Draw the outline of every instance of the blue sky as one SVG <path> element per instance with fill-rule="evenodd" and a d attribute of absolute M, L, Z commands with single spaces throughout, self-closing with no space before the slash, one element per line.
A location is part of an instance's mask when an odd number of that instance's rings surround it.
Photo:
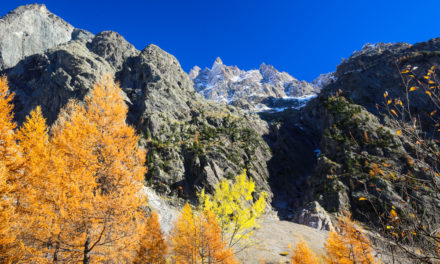
<path fill-rule="evenodd" d="M 224 63 L 246 69 L 257 68 L 263 62 L 274 65 L 278 69 L 289 73 L 299 79 L 312 80 L 321 73 L 333 71 L 343 58 L 347 58 L 355 50 L 360 49 L 366 42 L 403 42 L 414 43 L 440 36 L 440 0 L 411 1 L 341 0 L 328 1 L 264 0 L 219 0 L 120 0 L 116 1 L 78 0 L 39 0 L 38 3 L 45 3 L 48 9 L 76 27 L 86 29 L 94 33 L 106 30 L 113 30 L 118 32 L 140 50 L 152 42 L 177 57 L 185 71 L 189 71 L 195 64 L 201 67 L 210 67 L 217 56 L 221 57 Z M 18 6 L 37 1 L 2 0 L 0 4 L 0 15 L 4 14 Z"/>

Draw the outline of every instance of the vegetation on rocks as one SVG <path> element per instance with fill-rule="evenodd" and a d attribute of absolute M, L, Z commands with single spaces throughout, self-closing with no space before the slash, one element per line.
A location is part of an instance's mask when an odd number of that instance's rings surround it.
<path fill-rule="evenodd" d="M 365 108 L 354 103 L 345 90 L 336 90 L 329 94 L 325 93 L 319 98 L 325 122 L 321 140 L 321 153 L 313 175 L 308 182 L 313 194 L 309 200 L 317 200 L 329 212 L 338 213 L 350 210 L 355 218 L 374 230 L 376 236 L 383 237 L 390 242 L 385 245 L 377 240 L 379 250 L 383 257 L 390 259 L 397 258 L 401 261 L 434 263 L 437 258 L 437 245 L 438 197 L 437 155 L 438 151 L 436 132 L 437 128 L 436 87 L 435 67 L 429 68 L 427 73 L 417 80 L 415 73 L 411 72 L 412 67 L 406 67 L 401 73 L 405 83 L 404 93 L 400 97 L 392 96 L 390 91 L 383 91 L 382 100 L 377 102 L 376 117 Z M 431 107 L 424 105 L 426 111 L 415 110 L 411 102 L 412 94 L 423 90 L 420 96 L 429 98 Z"/>

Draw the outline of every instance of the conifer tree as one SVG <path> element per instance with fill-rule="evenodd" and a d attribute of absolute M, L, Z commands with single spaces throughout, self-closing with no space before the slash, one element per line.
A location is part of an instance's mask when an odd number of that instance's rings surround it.
<path fill-rule="evenodd" d="M 233 253 L 232 249 L 227 247 L 226 243 L 221 239 L 221 230 L 212 212 L 206 211 L 202 214 L 197 214 L 193 212 L 190 206 L 186 203 L 170 235 L 171 245 L 171 250 L 174 263 L 179 264 L 211 264 L 215 263 L 228 264 L 233 264 L 238 263 Z"/>
<path fill-rule="evenodd" d="M 0 160 L 4 165 L 8 171 L 12 172 L 16 172 L 20 165 L 20 159 L 19 150 L 18 146 L 16 142 L 14 129 L 16 128 L 16 124 L 13 120 L 13 110 L 14 106 L 12 102 L 14 94 L 10 92 L 7 79 L 4 75 L 0 79 Z"/>
<path fill-rule="evenodd" d="M 71 101 L 61 113 L 59 119 L 52 129 L 53 136 L 47 141 L 47 135 L 41 121 L 39 108 L 34 112 L 20 131 L 19 139 L 23 147 L 28 165 L 24 166 L 29 175 L 27 182 L 33 191 L 27 198 L 23 212 L 28 215 L 29 222 L 26 226 L 27 237 L 25 241 L 32 262 L 51 262 L 74 263 L 81 262 L 85 264 L 111 261 L 118 262 L 130 262 L 135 255 L 139 237 L 140 225 L 144 220 L 144 213 L 142 209 L 145 199 L 140 193 L 145 172 L 145 152 L 137 146 L 138 139 L 133 129 L 125 123 L 127 109 L 119 88 L 107 74 L 94 88 L 84 105 Z M 46 156 L 48 161 L 42 161 Z"/>
<path fill-rule="evenodd" d="M 143 235 L 141 239 L 141 243 L 139 249 L 138 249 L 136 258 L 134 262 L 136 264 L 166 264 L 167 244 L 165 240 L 164 235 L 161 229 L 159 222 L 158 214 L 153 211 L 147 220 L 144 226 Z"/>
<path fill-rule="evenodd" d="M 145 152 L 137 146 L 138 139 L 133 128 L 125 123 L 126 115 L 128 110 L 122 96 L 121 91 L 110 76 L 106 74 L 100 82 L 96 83 L 91 95 L 87 97 L 85 107 L 77 105 L 73 109 L 70 120 L 67 120 L 54 131 L 54 143 L 58 151 L 57 155 L 65 162 L 62 166 L 64 170 L 63 178 L 67 189 L 75 199 L 67 198 L 65 207 L 70 211 L 68 215 L 74 220 L 68 224 L 72 227 L 62 241 L 70 241 L 62 247 L 81 248 L 83 264 L 110 259 L 114 261 L 127 261 L 133 257 L 140 226 L 144 214 L 140 209 L 144 204 L 144 199 L 140 194 L 146 169 L 145 165 Z M 75 255 L 70 252 L 70 256 Z"/>
<path fill-rule="evenodd" d="M 338 219 L 338 224 L 339 232 L 331 231 L 325 245 L 326 251 L 326 255 L 325 259 L 327 264 L 371 264 L 376 263 L 372 254 L 373 250 L 371 246 L 371 243 L 367 237 L 363 234 L 361 229 L 351 220 L 350 216 L 343 216 Z"/>
<path fill-rule="evenodd" d="M 21 208 L 27 207 L 38 201 L 34 200 L 42 197 L 33 197 L 37 194 L 35 189 L 45 188 L 50 181 L 49 175 L 50 151 L 48 131 L 46 121 L 43 116 L 39 106 L 34 110 L 32 111 L 18 131 L 16 137 L 20 145 L 22 156 L 22 161 L 21 168 L 23 172 L 23 175 L 18 183 L 20 191 L 17 195 L 19 204 Z M 46 192 L 50 190 L 42 190 Z"/>
<path fill-rule="evenodd" d="M 62 230 L 67 230 L 63 226 L 65 218 L 62 214 L 65 208 L 66 193 L 64 191 L 63 179 L 57 169 L 62 169 L 61 166 L 56 167 L 57 156 L 49 139 L 48 129 L 40 107 L 32 111 L 17 133 L 17 137 L 23 156 L 23 161 L 21 168 L 23 175 L 18 183 L 20 189 L 16 193 L 17 205 L 17 209 L 19 217 L 18 223 L 20 227 L 20 239 L 23 243 L 26 249 L 23 258 L 28 262 L 43 263 L 51 261 L 58 262 L 61 248 L 60 242 Z"/>
<path fill-rule="evenodd" d="M 291 263 L 294 264 L 318 264 L 319 260 L 317 256 L 312 251 L 306 242 L 302 239 L 301 241 L 297 243 L 297 244 L 293 250 L 293 254 L 291 258 Z"/>
<path fill-rule="evenodd" d="M 14 194 L 17 190 L 17 177 L 20 175 L 18 170 L 20 162 L 19 148 L 16 141 L 14 128 L 15 130 L 16 125 L 13 121 L 13 115 L 12 111 L 14 107 L 12 103 L 13 95 L 9 90 L 7 78 L 4 76 L 0 78 L 0 263 L 9 263 L 17 259 L 21 254 L 16 239 L 16 235 L 18 227 L 15 222 L 17 218 L 15 209 Z"/>
<path fill-rule="evenodd" d="M 18 257 L 20 253 L 17 246 L 15 233 L 14 227 L 16 218 L 15 215 L 15 211 L 13 206 L 11 197 L 12 193 L 11 194 L 12 187 L 10 183 L 8 183 L 8 172 L 5 165 L 0 162 L 0 225 L 0 263 L 10 263 Z"/>

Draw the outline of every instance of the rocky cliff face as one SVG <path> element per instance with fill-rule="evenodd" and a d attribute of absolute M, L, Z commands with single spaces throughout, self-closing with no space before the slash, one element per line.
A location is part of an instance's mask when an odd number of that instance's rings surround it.
<path fill-rule="evenodd" d="M 86 38 L 92 38 L 92 33 L 75 28 L 60 18 L 48 11 L 44 5 L 35 5 L 20 6 L 0 19 L 0 36 L 2 36 L 0 40 L 0 70 L 9 68 L 16 65 L 22 59 L 30 55 L 38 53 L 73 39 Z"/>
<path fill-rule="evenodd" d="M 189 75 L 194 84 L 194 89 L 208 99 L 227 104 L 235 105 L 245 109 L 256 111 L 266 109 L 268 105 L 265 99 L 271 98 L 300 97 L 307 97 L 317 93 L 320 87 L 303 81 L 299 81 L 285 72 L 280 72 L 270 65 L 262 64 L 258 70 L 251 70 L 247 71 L 241 70 L 236 66 L 228 66 L 224 65 L 221 59 L 217 58 L 211 69 L 207 68 L 201 70 L 197 65 L 190 71 Z"/>

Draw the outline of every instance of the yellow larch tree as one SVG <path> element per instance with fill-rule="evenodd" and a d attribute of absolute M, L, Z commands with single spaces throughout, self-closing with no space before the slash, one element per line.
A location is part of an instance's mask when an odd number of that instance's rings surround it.
<path fill-rule="evenodd" d="M 248 179 L 246 173 L 246 169 L 240 175 L 236 176 L 232 183 L 226 179 L 222 179 L 216 186 L 213 195 L 206 194 L 204 190 L 199 194 L 199 199 L 201 206 L 201 211 L 211 211 L 217 220 L 222 232 L 223 239 L 227 241 L 229 246 L 239 250 L 245 247 L 254 230 L 259 227 L 259 217 L 265 212 L 267 193 L 261 192 L 258 200 L 253 201 L 253 195 L 255 191 L 255 183 L 252 179 Z"/>
<path fill-rule="evenodd" d="M 326 254 L 325 259 L 327 264 L 372 264 L 377 263 L 373 256 L 373 251 L 370 240 L 363 233 L 361 228 L 357 226 L 350 216 L 344 215 L 338 219 L 338 227 L 339 231 L 331 231 L 325 244 Z"/>
<path fill-rule="evenodd" d="M 212 212 L 206 211 L 202 214 L 193 211 L 187 203 L 183 208 L 181 213 L 170 235 L 172 262 L 178 264 L 211 264 L 215 263 L 224 264 L 234 264 L 238 263 L 231 248 L 228 248 L 227 244 L 221 239 L 221 230 Z"/>
<path fill-rule="evenodd" d="M 160 226 L 158 214 L 153 211 L 147 219 L 144 225 L 143 234 L 141 238 L 141 243 L 137 253 L 134 263 L 137 264 L 165 264 L 168 247 L 163 233 Z"/>
<path fill-rule="evenodd" d="M 306 243 L 303 238 L 302 240 L 298 242 L 293 250 L 291 258 L 291 263 L 294 264 L 318 264 L 319 260 L 315 253 L 311 250 L 307 243 Z"/>

